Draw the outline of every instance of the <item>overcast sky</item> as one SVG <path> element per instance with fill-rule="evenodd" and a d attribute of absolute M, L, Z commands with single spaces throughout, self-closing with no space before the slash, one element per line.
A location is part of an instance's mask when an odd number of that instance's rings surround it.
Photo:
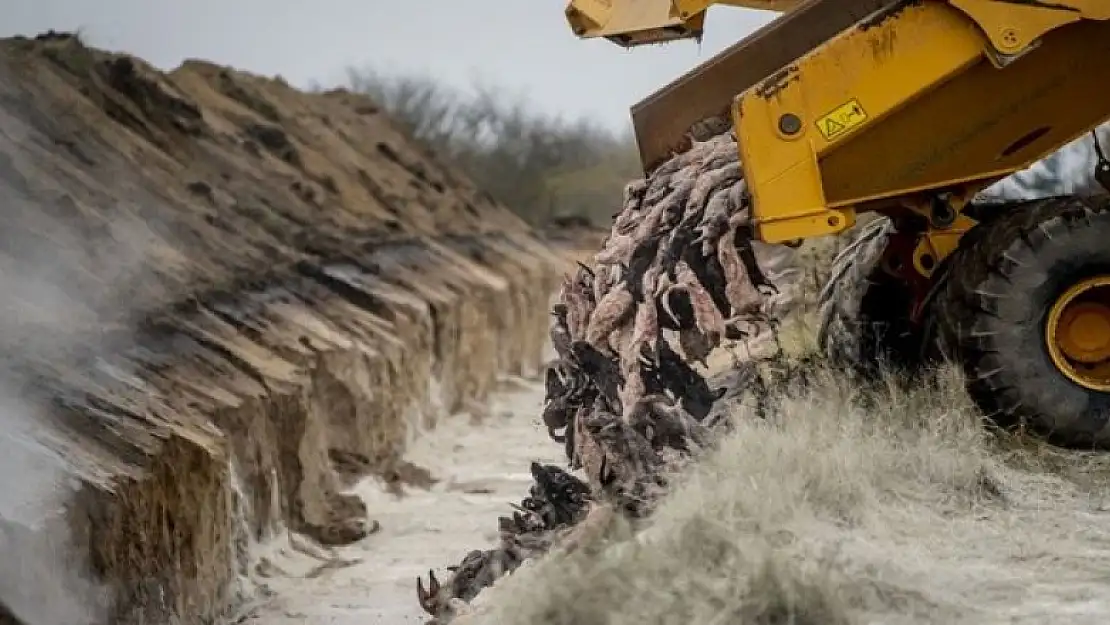
<path fill-rule="evenodd" d="M 478 80 L 506 87 L 555 113 L 590 115 L 614 127 L 627 122 L 629 105 L 774 17 L 772 13 L 725 7 L 711 10 L 705 40 L 626 50 L 605 41 L 580 41 L 573 36 L 563 18 L 564 0 L 0 0 L 0 36 L 33 35 L 46 30 L 79 30 L 93 46 L 133 53 L 164 69 L 171 69 L 186 58 L 200 58 L 268 75 L 279 74 L 300 87 L 314 80 L 326 85 L 342 82 L 346 68 L 370 65 L 386 71 L 426 72 L 464 87 Z"/>

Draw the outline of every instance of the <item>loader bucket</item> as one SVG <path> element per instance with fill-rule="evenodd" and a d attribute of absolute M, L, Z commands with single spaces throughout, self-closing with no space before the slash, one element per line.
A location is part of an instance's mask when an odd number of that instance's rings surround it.
<path fill-rule="evenodd" d="M 647 174 L 673 155 L 688 148 L 691 134 L 700 139 L 698 128 L 707 123 L 713 129 L 709 134 L 717 134 L 730 123 L 729 108 L 736 96 L 780 70 L 870 14 L 890 4 L 893 0 L 808 0 L 751 35 L 693 69 L 632 107 L 632 119 L 643 168 Z"/>
<path fill-rule="evenodd" d="M 683 17 L 676 12 L 672 0 L 640 0 L 636 2 L 614 3 L 596 0 L 571 0 L 566 9 L 566 17 L 574 33 L 583 38 L 603 37 L 622 46 L 629 47 L 651 43 L 660 43 L 682 39 L 699 38 L 703 29 L 705 10 Z"/>

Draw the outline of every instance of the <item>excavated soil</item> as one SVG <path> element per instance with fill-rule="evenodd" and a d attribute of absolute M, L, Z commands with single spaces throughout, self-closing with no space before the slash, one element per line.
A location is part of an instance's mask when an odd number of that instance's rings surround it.
<path fill-rule="evenodd" d="M 0 330 L 5 415 L 0 485 L 0 545 L 20 563 L 0 577 L 0 603 L 29 625 L 114 619 L 118 622 L 208 622 L 235 611 L 242 600 L 234 584 L 246 563 L 246 547 L 282 525 L 328 546 L 352 543 L 372 531 L 374 511 L 343 486 L 362 475 L 397 476 L 404 442 L 413 431 L 486 398 L 500 374 L 531 375 L 540 368 L 548 308 L 564 263 L 515 216 L 403 136 L 370 100 L 342 91 L 305 95 L 284 83 L 193 60 L 166 75 L 133 58 L 90 49 L 71 36 L 0 40 L 0 180 L 4 203 L 0 271 L 5 303 Z M 66 602 L 41 600 L 65 589 Z M 67 545 L 66 557 L 44 557 Z"/>

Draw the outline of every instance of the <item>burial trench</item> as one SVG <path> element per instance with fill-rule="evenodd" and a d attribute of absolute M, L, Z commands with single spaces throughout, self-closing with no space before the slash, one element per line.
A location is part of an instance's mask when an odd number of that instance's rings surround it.
<path fill-rule="evenodd" d="M 346 92 L 303 93 L 283 82 L 195 60 L 164 73 L 136 58 L 90 48 L 74 35 L 50 32 L 37 37 L 0 40 L 0 170 L 5 216 L 0 249 L 0 281 L 6 298 L 0 342 L 6 357 L 1 378 L 9 422 L 3 451 L 33 454 L 37 488 L 12 501 L 15 486 L 28 484 L 27 466 L 10 467 L 2 487 L 0 539 L 35 547 L 6 560 L 0 584 L 0 606 L 27 625 L 45 625 L 78 613 L 87 623 L 215 622 L 236 614 L 249 590 L 240 585 L 252 545 L 285 526 L 327 545 L 355 541 L 372 529 L 373 511 L 341 487 L 354 476 L 392 474 L 412 431 L 485 399 L 501 374 L 531 375 L 541 370 L 549 300 L 564 269 L 564 259 L 512 213 L 402 134 L 370 99 Z M 42 601 L 43 593 L 72 600 Z"/>

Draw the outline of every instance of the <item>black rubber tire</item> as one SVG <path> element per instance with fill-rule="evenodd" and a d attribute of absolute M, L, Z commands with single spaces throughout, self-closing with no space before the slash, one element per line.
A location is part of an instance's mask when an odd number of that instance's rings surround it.
<path fill-rule="evenodd" d="M 1004 428 L 1022 426 L 1053 444 L 1065 447 L 1110 448 L 1110 394 L 1088 389 L 1069 380 L 1051 361 L 1043 338 L 1047 315 L 1055 299 L 1078 280 L 1110 271 L 1110 203 L 1106 198 L 1059 197 L 1004 205 L 992 210 L 993 216 L 964 235 L 956 252 L 946 260 L 946 270 L 928 311 L 935 325 L 938 345 L 944 356 L 962 364 L 971 397 L 991 421 Z"/>
<path fill-rule="evenodd" d="M 920 362 L 921 337 L 909 320 L 911 294 L 906 287 L 881 270 L 879 263 L 895 226 L 888 218 L 880 218 L 868 224 L 851 244 L 834 258 L 831 276 L 822 289 L 818 297 L 819 326 L 817 334 L 818 345 L 825 357 L 836 364 L 866 375 L 888 372 L 913 370 Z"/>

